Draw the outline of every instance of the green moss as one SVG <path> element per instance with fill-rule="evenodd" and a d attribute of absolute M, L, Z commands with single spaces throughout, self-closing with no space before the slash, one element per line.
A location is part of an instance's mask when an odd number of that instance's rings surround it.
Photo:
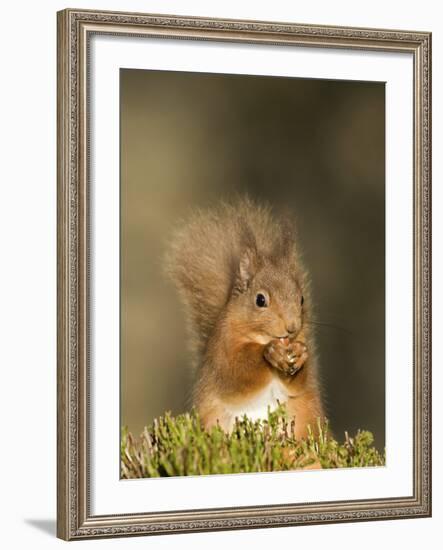
<path fill-rule="evenodd" d="M 268 413 L 268 421 L 252 421 L 246 417 L 237 420 L 232 433 L 227 434 L 218 426 L 205 431 L 196 411 L 173 417 L 168 413 L 157 419 L 137 439 L 124 427 L 122 431 L 121 450 L 121 474 L 123 478 L 133 478 L 277 471 L 298 469 L 320 464 L 322 468 L 381 466 L 385 465 L 385 455 L 378 452 L 373 445 L 373 435 L 367 431 L 358 431 L 354 437 L 349 437 L 347 432 L 343 443 L 339 443 L 330 435 L 327 423 L 316 427 L 315 434 L 311 431 L 306 439 L 297 441 L 293 435 L 294 424 L 287 421 L 285 409 L 280 406 L 276 411 Z"/>

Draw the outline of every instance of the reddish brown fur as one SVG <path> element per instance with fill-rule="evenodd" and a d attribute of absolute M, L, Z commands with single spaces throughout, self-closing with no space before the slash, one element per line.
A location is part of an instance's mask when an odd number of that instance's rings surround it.
<path fill-rule="evenodd" d="M 295 420 L 297 437 L 306 436 L 308 424 L 314 427 L 323 414 L 319 388 L 313 339 L 309 327 L 310 301 L 308 281 L 301 262 L 290 223 L 277 221 L 267 207 L 259 206 L 248 199 L 242 199 L 233 204 L 224 204 L 212 211 L 197 213 L 175 236 L 168 258 L 169 271 L 179 290 L 188 315 L 191 344 L 197 366 L 194 402 L 206 426 L 210 426 L 218 422 L 228 431 L 232 424 L 232 411 L 245 409 L 274 383 L 280 382 L 285 394 L 288 412 Z M 307 349 L 295 364 L 299 370 L 294 375 L 288 374 L 295 365 L 284 360 L 288 340 L 291 346 L 296 341 L 306 345 Z M 257 292 L 266 296 L 267 307 L 259 308 L 256 304 Z M 273 366 L 269 359 L 269 349 L 276 350 Z"/>

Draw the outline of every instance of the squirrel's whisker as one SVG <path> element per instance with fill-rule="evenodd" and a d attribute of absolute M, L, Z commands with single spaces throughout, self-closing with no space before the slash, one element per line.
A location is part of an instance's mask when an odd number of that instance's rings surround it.
<path fill-rule="evenodd" d="M 304 321 L 304 323 L 322 327 L 334 328 L 334 329 L 348 333 L 348 334 L 352 334 L 352 331 L 348 329 L 341 326 L 330 323 L 321 322 L 315 321 Z"/>

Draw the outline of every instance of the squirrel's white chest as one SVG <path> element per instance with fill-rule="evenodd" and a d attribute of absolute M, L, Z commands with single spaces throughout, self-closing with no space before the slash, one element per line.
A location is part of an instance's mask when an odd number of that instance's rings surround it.
<path fill-rule="evenodd" d="M 227 406 L 227 412 L 230 419 L 230 425 L 234 423 L 236 417 L 240 418 L 246 414 L 252 421 L 259 420 L 259 419 L 264 420 L 268 418 L 268 407 L 272 412 L 279 404 L 284 404 L 288 398 L 288 393 L 286 388 L 278 378 L 274 378 L 263 390 L 240 405 L 232 406 Z"/>

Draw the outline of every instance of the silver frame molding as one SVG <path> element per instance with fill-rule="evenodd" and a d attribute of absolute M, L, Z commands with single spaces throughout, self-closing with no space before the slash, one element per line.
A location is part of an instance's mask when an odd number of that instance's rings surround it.
<path fill-rule="evenodd" d="M 336 27 L 253 21 L 240 21 L 178 16 L 107 12 L 69 9 L 58 13 L 58 164 L 57 168 L 58 190 L 57 208 L 58 298 L 57 405 L 58 445 L 57 500 L 57 536 L 66 540 L 102 537 L 193 532 L 420 517 L 431 516 L 431 33 Z M 413 496 L 401 498 L 211 509 L 101 516 L 91 516 L 89 501 L 88 462 L 88 262 L 89 205 L 88 200 L 88 49 L 91 36 L 98 33 L 118 35 L 224 41 L 269 44 L 405 52 L 412 53 L 414 61 L 414 243 L 414 291 L 412 296 L 414 307 L 414 365 L 413 369 L 414 401 Z"/>

